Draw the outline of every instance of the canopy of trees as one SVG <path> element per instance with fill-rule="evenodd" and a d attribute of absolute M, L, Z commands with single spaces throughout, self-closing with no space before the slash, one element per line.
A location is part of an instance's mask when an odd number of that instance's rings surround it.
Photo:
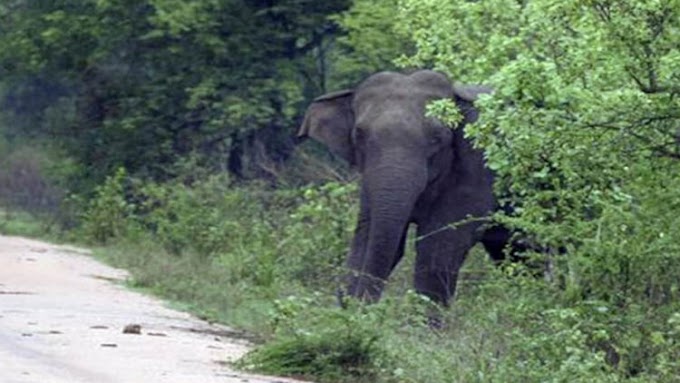
<path fill-rule="evenodd" d="M 13 121 L 4 128 L 8 136 L 48 137 L 86 166 L 86 177 L 100 180 L 120 165 L 135 173 L 158 179 L 173 176 L 172 164 L 192 154 L 207 166 L 230 171 L 237 176 L 252 176 L 263 170 L 248 163 L 259 155 L 275 162 L 283 161 L 292 151 L 291 132 L 305 100 L 325 90 L 329 77 L 327 52 L 338 32 L 337 25 L 327 17 L 346 9 L 349 1 L 248 1 L 230 0 L 182 1 L 168 0 L 128 1 L 120 0 L 88 1 L 11 1 L 0 4 L 0 76 L 4 117 Z"/>

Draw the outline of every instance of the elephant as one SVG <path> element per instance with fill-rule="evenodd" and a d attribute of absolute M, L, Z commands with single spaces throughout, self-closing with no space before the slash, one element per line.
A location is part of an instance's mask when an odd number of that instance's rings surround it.
<path fill-rule="evenodd" d="M 478 111 L 473 105 L 479 94 L 492 92 L 488 87 L 455 85 L 442 73 L 430 70 L 419 70 L 410 73 L 382 72 L 371 75 L 353 89 L 336 91 L 316 98 L 307 109 L 298 134 L 299 138 L 309 137 L 323 144 L 358 170 L 361 176 L 359 191 L 360 204 L 357 222 L 346 263 L 349 270 L 343 293 L 370 302 L 377 301 L 390 274 L 403 256 L 407 230 L 412 223 L 417 227 L 416 258 L 413 280 L 416 291 L 445 306 L 449 305 L 455 291 L 458 274 L 468 252 L 476 242 L 481 241 L 493 259 L 500 260 L 511 236 L 510 231 L 500 226 L 485 228 L 480 221 L 468 217 L 486 217 L 498 207 L 493 192 L 493 173 L 486 167 L 483 152 L 464 137 L 463 127 L 478 120 Z M 452 99 L 463 116 L 463 121 L 453 129 L 440 121 L 425 115 L 426 103 L 439 99 Z"/>

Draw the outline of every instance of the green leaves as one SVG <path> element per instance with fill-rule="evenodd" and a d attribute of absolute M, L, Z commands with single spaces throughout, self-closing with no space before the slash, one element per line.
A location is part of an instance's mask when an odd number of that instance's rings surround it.
<path fill-rule="evenodd" d="M 347 8 L 347 0 L 323 2 L 290 0 L 271 5 L 259 2 L 203 0 L 190 2 L 171 0 L 89 0 L 80 2 L 19 2 L 0 12 L 0 64 L 4 94 L 0 97 L 32 104 L 25 126 L 43 136 L 46 129 L 42 121 L 47 108 L 68 104 L 77 106 L 71 122 L 54 126 L 58 145 L 64 146 L 82 162 L 91 166 L 92 177 L 101 182 L 115 167 L 123 165 L 133 174 L 161 179 L 173 176 L 175 162 L 190 155 L 200 155 L 204 166 L 220 169 L 231 159 L 229 170 L 241 176 L 262 175 L 257 150 L 266 150 L 277 162 L 292 150 L 291 124 L 302 112 L 303 100 L 323 92 L 329 74 L 324 65 L 317 65 L 321 52 L 328 49 L 337 32 L 334 22 L 327 20 L 328 15 Z M 30 96 L 19 94 L 27 86 L 35 87 L 37 93 L 51 95 L 45 88 L 58 88 L 61 93 L 36 107 Z M 36 77 L 44 84 L 34 85 Z M 13 115 L 16 121 L 25 116 Z"/>
<path fill-rule="evenodd" d="M 436 118 L 443 122 L 444 124 L 453 129 L 463 120 L 463 116 L 453 100 L 445 99 L 433 101 L 427 104 L 425 114 L 427 117 Z"/>
<path fill-rule="evenodd" d="M 542 256 L 551 266 L 551 279 L 573 305 L 585 299 L 596 299 L 618 307 L 634 306 L 677 309 L 678 289 L 680 232 L 676 231 L 680 196 L 680 148 L 677 138 L 680 115 L 680 94 L 677 62 L 680 25 L 680 4 L 677 0 L 619 1 L 572 1 L 535 0 L 522 2 L 506 1 L 400 1 L 401 28 L 411 31 L 417 52 L 399 59 L 401 65 L 430 66 L 444 70 L 455 80 L 491 84 L 496 92 L 476 102 L 481 111 L 479 123 L 466 127 L 466 134 L 485 150 L 488 166 L 496 172 L 498 196 L 515 206 L 513 215 L 500 220 L 529 234 L 536 243 L 555 249 L 560 247 L 569 251 L 565 257 Z M 652 376 L 669 377 L 678 366 L 660 367 L 641 353 L 629 351 L 624 369 L 641 369 Z M 619 348 L 632 351 L 636 346 L 665 359 L 669 356 L 658 345 L 665 342 L 664 329 L 651 336 L 637 335 L 635 347 L 620 343 Z M 580 332 L 564 342 L 576 342 L 568 353 L 580 361 L 586 340 Z"/>
<path fill-rule="evenodd" d="M 351 8 L 345 12 L 332 17 L 344 28 L 345 34 L 338 38 L 340 50 L 333 73 L 334 79 L 345 86 L 352 86 L 370 74 L 375 72 L 394 68 L 393 60 L 404 52 L 411 51 L 413 44 L 410 40 L 411 32 L 400 27 L 401 23 L 397 17 L 400 13 L 394 11 L 399 8 L 400 0 L 385 0 L 381 1 L 363 0 L 355 0 Z"/>
<path fill-rule="evenodd" d="M 119 168 L 114 174 L 106 178 L 105 182 L 95 189 L 95 197 L 91 200 L 84 213 L 82 218 L 83 222 L 82 229 L 88 239 L 92 240 L 97 243 L 103 244 L 112 239 L 120 238 L 125 235 L 130 226 L 128 220 L 132 217 L 134 207 L 125 200 L 124 189 L 124 184 L 127 174 L 125 168 Z"/>

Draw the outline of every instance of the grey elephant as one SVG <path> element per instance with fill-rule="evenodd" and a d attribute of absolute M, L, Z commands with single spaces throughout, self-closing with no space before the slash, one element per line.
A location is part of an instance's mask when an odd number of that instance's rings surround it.
<path fill-rule="evenodd" d="M 471 247 L 480 239 L 493 259 L 501 259 L 510 235 L 508 230 L 497 226 L 483 232 L 480 220 L 468 220 L 463 224 L 450 226 L 469 217 L 485 217 L 497 207 L 492 191 L 493 175 L 485 165 L 483 154 L 464 138 L 462 127 L 477 120 L 478 113 L 473 104 L 478 95 L 491 91 L 486 87 L 453 85 L 445 75 L 435 71 L 421 70 L 409 74 L 382 72 L 370 76 L 353 89 L 330 93 L 315 99 L 308 108 L 298 135 L 315 139 L 357 168 L 361 174 L 359 216 L 347 262 L 351 274 L 347 277 L 346 294 L 370 301 L 379 299 L 386 280 L 403 255 L 407 230 L 410 224 L 417 225 L 416 258 L 414 276 L 415 290 L 446 306 L 454 294 L 458 273 Z M 430 100 L 453 99 L 464 118 L 458 127 L 451 129 L 438 120 L 425 116 L 425 106 Z"/>

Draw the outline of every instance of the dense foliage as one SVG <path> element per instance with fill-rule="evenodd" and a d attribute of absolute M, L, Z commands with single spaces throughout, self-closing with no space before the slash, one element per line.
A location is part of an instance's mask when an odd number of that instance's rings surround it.
<path fill-rule="evenodd" d="M 680 273 L 680 247 L 677 242 L 680 226 L 677 215 L 680 185 L 680 52 L 678 48 L 680 12 L 679 1 L 581 1 L 565 2 L 543 1 L 519 2 L 502 0 L 479 2 L 403 2 L 403 27 L 413 29 L 418 52 L 401 60 L 413 65 L 435 65 L 461 81 L 490 83 L 495 89 L 494 95 L 483 101 L 483 122 L 466 131 L 486 152 L 489 165 L 499 175 L 498 190 L 508 194 L 516 215 L 506 221 L 536 236 L 542 244 L 566 247 L 571 256 L 555 259 L 551 277 L 578 298 L 601 300 L 622 308 L 641 300 L 662 306 L 677 300 L 677 278 Z"/>
<path fill-rule="evenodd" d="M 265 345 L 241 363 L 241 367 L 330 381 L 413 382 L 625 382 L 675 382 L 680 374 L 680 54 L 680 0 L 388 0 L 374 1 L 104 0 L 36 2 L 17 0 L 0 4 L 0 213 L 0 231 L 11 231 L 11 220 L 28 211 L 53 228 L 59 223 L 70 236 L 106 246 L 106 259 L 131 269 L 134 284 L 187 304 L 201 315 L 241 326 L 259 334 Z M 304 152 L 293 152 L 295 127 L 309 99 L 326 91 L 348 86 L 372 71 L 403 67 L 429 67 L 445 71 L 454 81 L 490 84 L 496 91 L 477 102 L 483 113 L 479 123 L 466 128 L 466 135 L 485 150 L 489 166 L 497 173 L 497 194 L 513 208 L 511 214 L 493 217 L 520 230 L 536 251 L 525 254 L 527 262 L 493 267 L 476 248 L 464 268 L 458 300 L 443 314 L 448 327 L 436 332 L 427 327 L 427 315 L 437 308 L 409 291 L 412 255 L 407 256 L 388 286 L 387 299 L 376 305 L 336 309 L 333 295 L 356 214 L 355 185 L 348 181 L 305 184 L 308 180 L 347 179 L 346 172 L 306 143 Z M 447 104 L 438 103 L 430 111 L 455 121 Z"/>
<path fill-rule="evenodd" d="M 123 0 L 89 1 L 14 1 L 0 5 L 0 61 L 5 117 L 13 121 L 4 127 L 9 137 L 30 135 L 49 138 L 87 167 L 83 170 L 88 180 L 99 181 L 122 165 L 132 172 L 159 179 L 176 176 L 175 162 L 192 153 L 198 156 L 202 165 L 216 170 L 227 169 L 238 176 L 261 175 L 291 154 L 291 130 L 305 100 L 326 90 L 328 76 L 326 50 L 336 33 L 336 24 L 327 20 L 327 16 L 345 9 L 348 1 L 263 1 L 213 0 L 186 2 L 170 0 L 127 1 Z"/>

